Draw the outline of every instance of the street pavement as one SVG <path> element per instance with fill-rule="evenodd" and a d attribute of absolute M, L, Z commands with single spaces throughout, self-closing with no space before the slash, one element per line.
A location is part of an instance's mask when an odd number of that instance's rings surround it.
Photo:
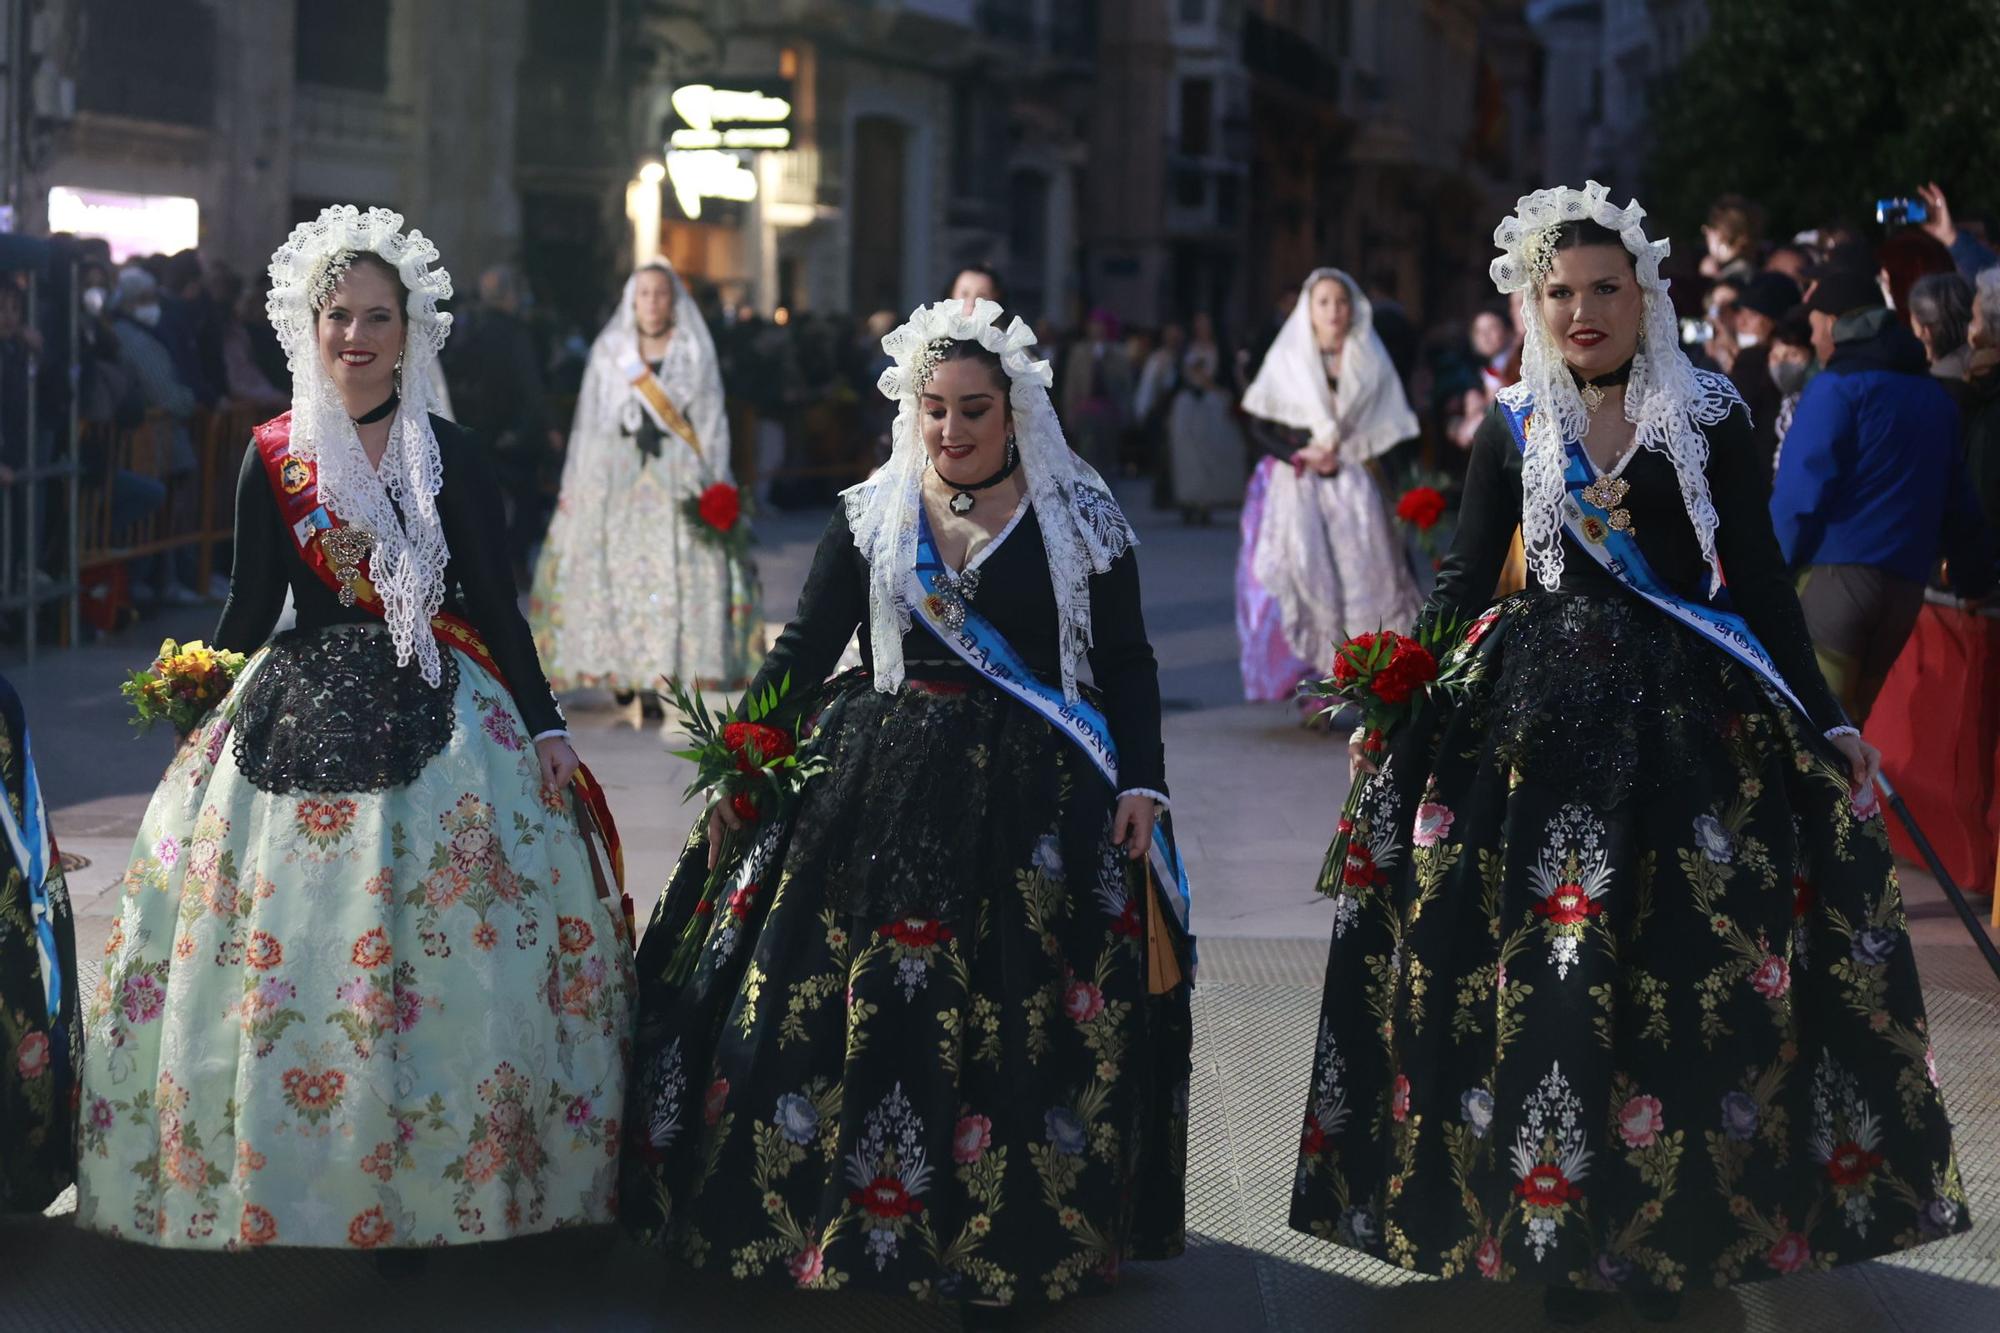
<path fill-rule="evenodd" d="M 1119 1294 L 1059 1308 L 1033 1326 L 1053 1330 L 1542 1328 L 1535 1290 L 1419 1280 L 1284 1227 L 1297 1125 L 1307 1082 L 1331 910 L 1312 888 L 1346 786 L 1341 744 L 1298 728 L 1291 707 L 1241 702 L 1233 621 L 1234 525 L 1194 530 L 1148 512 L 1139 490 L 1121 496 L 1139 525 L 1147 623 L 1161 666 L 1167 757 L 1177 826 L 1193 882 L 1203 964 L 1197 994 L 1188 1256 L 1172 1263 L 1131 1266 Z M 774 1291 L 692 1272 L 598 1231 L 436 1253 L 421 1276 L 391 1282 L 362 1256 L 305 1250 L 219 1256 L 162 1253 L 77 1232 L 64 1199 L 44 1218 L 0 1219 L 0 1330 L 350 1329 L 358 1325 L 509 1330 L 742 1329 L 948 1330 L 951 1316 L 904 1301 Z M 2000 1329 L 2000 991 L 1932 880 L 1905 867 L 1904 886 L 1976 1226 L 1972 1233 L 1892 1260 L 1688 1298 L 1685 1328 L 1949 1332 Z M 170 747 L 165 737 L 134 738 L 115 687 L 168 634 L 197 638 L 213 628 L 214 607 L 171 612 L 113 641 L 4 666 L 26 703 L 53 824 L 65 850 L 91 863 L 70 877 L 82 958 L 96 958 L 116 913 L 122 864 Z M 696 812 L 680 799 L 691 770 L 667 753 L 669 737 L 625 726 L 605 695 L 567 700 L 576 746 L 604 782 L 626 843 L 629 883 L 643 921 Z M 759 521 L 767 617 L 782 623 L 801 587 L 824 514 L 776 515 Z M 1628 1315 L 1612 1314 L 1594 1327 L 1638 1329 Z"/>

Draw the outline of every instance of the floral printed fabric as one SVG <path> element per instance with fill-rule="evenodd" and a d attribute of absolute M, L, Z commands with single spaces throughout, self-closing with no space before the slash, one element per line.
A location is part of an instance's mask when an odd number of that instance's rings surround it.
<path fill-rule="evenodd" d="M 82 1055 L 70 900 L 60 867 L 52 867 L 45 889 L 64 987 L 56 1022 L 50 1019 L 25 878 L 7 840 L 0 837 L 0 1212 L 43 1209 L 69 1185 L 73 1175 L 75 1143 L 75 1079 Z M 0 799 L 8 800 L 18 821 L 24 820 L 25 774 L 19 745 L 24 726 L 18 700 L 4 678 L 0 678 Z"/>
<path fill-rule="evenodd" d="M 1728 1284 L 1853 1262 L 1963 1231 L 1970 1225 L 1938 1085 L 1915 965 L 1881 816 L 1855 817 L 1844 778 L 1743 669 L 1712 651 L 1694 660 L 1716 679 L 1678 682 L 1730 700 L 1688 778 L 1603 808 L 1499 760 L 1492 723 L 1514 704 L 1492 688 L 1522 620 L 1552 611 L 1588 620 L 1617 614 L 1608 603 L 1521 595 L 1472 628 L 1477 684 L 1465 705 L 1407 726 L 1331 849 L 1321 889 L 1334 897 L 1334 932 L 1291 1218 L 1293 1226 L 1423 1273 L 1607 1289 L 1663 1289 Z M 1622 719 L 1574 716 L 1567 724 L 1617 735 Z M 1671 680 L 1648 682 L 1648 697 L 1672 695 Z"/>
<path fill-rule="evenodd" d="M 616 912 L 599 897 L 573 815 L 543 795 L 535 753 L 510 697 L 461 655 L 451 741 L 410 784 L 371 794 L 265 794 L 235 768 L 228 739 L 242 692 L 267 658 L 253 659 L 233 694 L 177 754 L 148 809 L 125 879 L 123 911 L 107 946 L 103 980 L 87 1004 L 88 1046 L 81 1112 L 80 1221 L 101 1231 L 168 1246 L 227 1248 L 273 1244 L 371 1248 L 477 1242 L 613 1217 L 631 990 L 629 948 Z"/>
<path fill-rule="evenodd" d="M 996 744 L 1011 704 L 984 686 L 923 701 L 917 687 L 878 695 L 862 680 L 830 705 L 810 745 L 839 756 L 849 733 L 866 729 L 920 781 L 954 782 L 943 766 L 996 765 L 1002 752 L 1050 770 L 1050 781 L 1030 784 L 1017 772 L 987 774 L 988 807 L 962 810 L 963 835 L 985 848 L 978 882 L 952 895 L 953 916 L 853 914 L 830 906 L 829 857 L 798 854 L 845 788 L 839 769 L 814 780 L 791 822 L 766 825 L 713 914 L 698 967 L 684 987 L 665 981 L 666 963 L 689 920 L 705 873 L 706 844 L 699 825 L 640 950 L 641 1021 L 629 1111 L 623 1217 L 646 1240 L 670 1245 L 697 1266 L 823 1290 L 864 1286 L 900 1294 L 1016 1303 L 1055 1300 L 1112 1283 L 1124 1259 L 1169 1257 L 1182 1247 L 1189 1037 L 1187 993 L 1147 996 L 1140 876 L 1108 842 L 1112 795 L 1088 762 L 1050 728 L 1033 754 Z M 967 711 L 955 725 L 985 728 L 988 744 L 950 755 L 920 745 L 938 705 Z"/>

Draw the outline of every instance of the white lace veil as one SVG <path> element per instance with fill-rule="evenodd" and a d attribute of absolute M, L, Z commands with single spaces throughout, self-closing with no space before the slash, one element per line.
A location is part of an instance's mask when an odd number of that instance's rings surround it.
<path fill-rule="evenodd" d="M 439 447 L 429 419 L 435 404 L 433 367 L 453 320 L 436 305 L 453 294 L 450 275 L 436 267 L 437 248 L 416 229 L 403 234 L 403 216 L 387 209 L 344 206 L 326 207 L 315 221 L 300 224 L 271 257 L 267 313 L 287 357 L 293 385 L 291 453 L 317 465 L 319 498 L 342 520 L 373 535 L 369 574 L 382 600 L 399 665 L 415 661 L 424 679 L 434 686 L 441 681 L 441 661 L 429 621 L 442 606 L 449 553 L 435 499 L 443 482 Z M 379 470 L 371 465 L 316 345 L 316 315 L 354 255 L 374 253 L 395 269 L 407 290 L 405 346 L 401 358 L 399 407 Z"/>
<path fill-rule="evenodd" d="M 1528 306 L 1521 381 L 1500 391 L 1499 399 L 1516 410 L 1533 407 L 1523 462 L 1522 539 L 1529 564 L 1544 589 L 1557 589 L 1563 572 L 1562 513 L 1566 443 L 1583 437 L 1589 420 L 1575 379 L 1537 307 L 1537 292 L 1553 257 L 1555 229 L 1566 223 L 1591 220 L 1617 234 L 1632 257 L 1645 302 L 1640 335 L 1624 399 L 1626 418 L 1636 425 L 1635 445 L 1665 453 L 1674 464 L 1682 497 L 1703 554 L 1717 580 L 1721 575 L 1715 547 L 1716 516 L 1706 479 L 1709 445 L 1704 428 L 1719 424 L 1742 400 L 1727 377 L 1695 368 L 1680 346 L 1674 310 L 1658 265 L 1671 250 L 1668 239 L 1649 240 L 1640 225 L 1646 213 L 1635 200 L 1622 209 L 1611 204 L 1606 186 L 1590 180 L 1582 190 L 1557 186 L 1519 198 L 1516 212 L 1498 225 L 1493 241 L 1504 253 L 1492 261 L 1490 273 L 1501 294 L 1523 292 Z"/>
<path fill-rule="evenodd" d="M 1245 412 L 1310 434 L 1314 444 L 1336 441 L 1345 460 L 1366 461 L 1417 435 L 1420 428 L 1392 362 L 1372 323 L 1372 304 L 1355 281 L 1342 270 L 1322 266 L 1306 277 L 1297 302 L 1274 340 L 1242 402 Z M 1351 322 L 1339 357 L 1336 389 L 1329 389 L 1310 315 L 1313 287 L 1329 278 L 1345 285 L 1351 304 Z"/>
<path fill-rule="evenodd" d="M 926 348 L 940 338 L 970 339 L 999 356 L 1010 382 L 1009 400 L 1029 498 L 1040 526 L 1057 604 L 1062 685 L 1066 699 L 1077 699 L 1077 670 L 1092 642 L 1088 577 L 1105 572 L 1137 539 L 1101 476 L 1069 449 L 1049 397 L 1052 371 L 1047 361 L 1030 359 L 1036 335 L 1017 317 L 1004 332 L 993 325 L 1003 308 L 982 298 L 967 313 L 963 302 L 947 300 L 914 310 L 907 322 L 883 338 L 882 346 L 893 362 L 877 383 L 882 393 L 897 403 L 891 459 L 869 479 L 842 493 L 855 544 L 870 566 L 870 634 L 877 691 L 892 692 L 905 680 L 902 640 L 911 625 L 906 590 L 915 566 L 922 477 L 929 462 L 921 440 L 918 410 Z"/>
<path fill-rule="evenodd" d="M 573 438 L 592 441 L 637 431 L 644 412 L 620 364 L 623 357 L 638 355 L 638 331 L 633 299 L 640 274 L 650 270 L 666 273 L 672 285 L 674 321 L 657 377 L 698 435 L 703 460 L 711 480 L 732 481 L 729 432 L 717 352 L 699 308 L 676 271 L 664 261 L 644 265 L 627 279 L 616 311 L 593 343 L 572 429 Z"/>

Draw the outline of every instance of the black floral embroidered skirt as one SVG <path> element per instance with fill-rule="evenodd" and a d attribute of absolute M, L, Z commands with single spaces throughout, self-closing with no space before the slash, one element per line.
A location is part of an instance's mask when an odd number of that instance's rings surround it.
<path fill-rule="evenodd" d="M 1189 994 L 1148 995 L 1144 877 L 1109 841 L 1113 794 L 1089 761 L 1047 724 L 982 682 L 917 682 L 885 695 L 857 677 L 839 688 L 805 748 L 830 758 L 792 813 L 758 827 L 743 864 L 718 895 L 692 975 L 675 985 L 669 964 L 695 913 L 706 872 L 706 835 L 699 823 L 640 945 L 641 1013 L 628 1112 L 621 1213 L 641 1239 L 673 1248 L 696 1266 L 818 1289 L 866 1287 L 925 1298 L 1035 1303 L 1110 1285 L 1124 1260 L 1174 1256 L 1183 1244 Z"/>
<path fill-rule="evenodd" d="M 1334 899 L 1335 924 L 1291 1217 L 1293 1227 L 1425 1273 L 1603 1289 L 1724 1285 L 1861 1260 L 1966 1230 L 1970 1224 L 1938 1086 L 1918 977 L 1881 815 L 1857 816 L 1836 757 L 1742 667 L 1639 601 L 1536 594 L 1512 597 L 1469 635 L 1476 682 L 1461 702 L 1423 714 L 1399 732 L 1331 849 L 1320 887 Z"/>

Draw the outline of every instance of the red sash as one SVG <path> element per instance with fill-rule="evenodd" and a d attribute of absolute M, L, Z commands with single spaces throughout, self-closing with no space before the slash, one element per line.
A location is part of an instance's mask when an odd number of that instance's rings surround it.
<path fill-rule="evenodd" d="M 326 586 L 338 593 L 344 585 L 322 545 L 322 536 L 346 525 L 318 499 L 316 465 L 290 455 L 290 411 L 255 428 L 252 435 L 283 520 L 304 562 Z M 588 767 L 580 763 L 572 781 L 581 814 L 602 843 L 611 868 L 608 886 L 592 849 L 591 860 L 602 897 L 617 895 L 630 940 L 636 942 L 633 902 L 624 891 L 623 847 L 603 789 Z M 432 618 L 431 629 L 443 650 L 457 649 L 473 661 L 514 698 L 514 692 L 476 627 L 463 617 L 442 612 Z M 377 617 L 385 617 L 385 608 L 368 575 L 365 558 L 351 584 L 355 604 Z"/>

